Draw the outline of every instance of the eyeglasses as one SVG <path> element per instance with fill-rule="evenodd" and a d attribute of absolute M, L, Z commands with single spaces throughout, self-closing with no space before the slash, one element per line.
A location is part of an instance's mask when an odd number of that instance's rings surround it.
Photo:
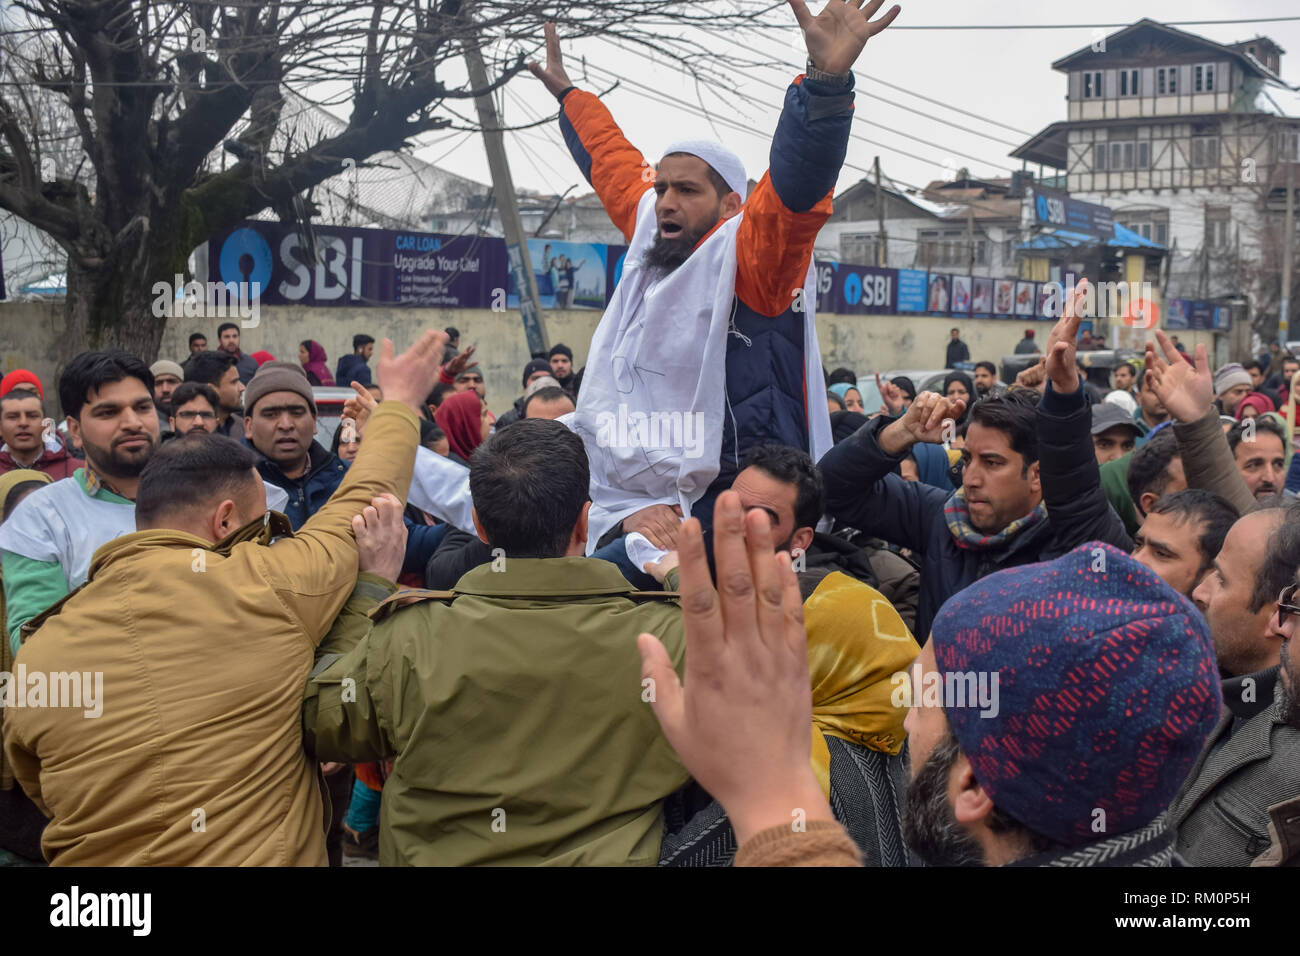
<path fill-rule="evenodd" d="M 1300 605 L 1293 603 L 1297 592 L 1300 588 L 1300 583 L 1292 583 L 1281 591 L 1277 600 L 1279 626 L 1284 624 L 1289 614 L 1300 614 Z"/>
<path fill-rule="evenodd" d="M 216 416 L 214 413 L 205 411 L 181 411 L 176 413 L 176 417 L 181 421 L 192 422 L 196 420 L 201 421 L 216 421 Z"/>

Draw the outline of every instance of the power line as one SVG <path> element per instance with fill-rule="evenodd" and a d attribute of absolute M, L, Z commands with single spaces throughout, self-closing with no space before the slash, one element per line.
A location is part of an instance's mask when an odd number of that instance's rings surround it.
<path fill-rule="evenodd" d="M 1049 24 L 1045 23 L 1035 24 L 1020 23 L 1012 24 L 891 24 L 888 31 L 965 31 L 970 30 L 993 31 L 1106 29 L 1118 29 L 1133 26 L 1134 21 L 1114 23 Z M 1281 16 L 1238 19 L 1212 20 L 1158 21 L 1162 26 L 1196 26 L 1241 25 L 1300 21 L 1300 16 Z M 750 29 L 783 30 L 789 29 L 788 25 L 755 23 L 750 25 Z"/>

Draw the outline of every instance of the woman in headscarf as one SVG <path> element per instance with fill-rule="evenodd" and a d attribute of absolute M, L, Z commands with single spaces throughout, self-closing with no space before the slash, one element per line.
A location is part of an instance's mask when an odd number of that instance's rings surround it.
<path fill-rule="evenodd" d="M 1258 392 L 1252 392 L 1243 397 L 1238 405 L 1235 416 L 1238 421 L 1247 418 L 1253 418 L 1268 413 L 1277 411 L 1270 397 Z"/>
<path fill-rule="evenodd" d="M 313 340 L 308 339 L 300 342 L 299 355 L 300 363 L 303 367 L 309 381 L 314 386 L 333 386 L 335 383 L 328 367 L 327 357 L 323 346 Z"/>
<path fill-rule="evenodd" d="M 841 382 L 830 386 L 828 391 L 838 396 L 842 402 L 845 411 L 864 413 L 864 407 L 860 392 L 855 386 L 848 383 Z"/>
<path fill-rule="evenodd" d="M 438 407 L 434 417 L 435 422 L 446 435 L 450 450 L 449 457 L 468 465 L 473 452 L 487 437 L 492 424 L 486 415 L 486 406 L 473 388 L 462 392 L 447 395 Z"/>
<path fill-rule="evenodd" d="M 943 379 L 943 394 L 950 399 L 962 399 L 966 404 L 965 410 L 956 421 L 957 426 L 964 424 L 969 415 L 970 409 L 974 402 L 975 388 L 972 379 L 962 371 L 952 371 Z"/>

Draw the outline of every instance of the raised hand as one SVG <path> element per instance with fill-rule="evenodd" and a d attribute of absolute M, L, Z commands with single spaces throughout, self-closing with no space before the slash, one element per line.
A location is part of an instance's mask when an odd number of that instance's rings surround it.
<path fill-rule="evenodd" d="M 1033 389 L 1040 392 L 1044 390 L 1046 379 L 1046 357 L 1041 355 L 1037 362 L 1017 374 L 1015 384 L 1020 387 Z"/>
<path fill-rule="evenodd" d="M 895 416 L 904 408 L 906 401 L 905 395 L 900 387 L 882 379 L 880 373 L 875 373 L 877 387 L 882 399 L 884 409 L 890 416 Z"/>
<path fill-rule="evenodd" d="M 799 819 L 832 820 L 829 807 L 810 767 L 811 692 L 801 597 L 788 553 L 776 554 L 768 516 L 757 512 L 746 516 L 734 491 L 721 493 L 714 510 L 714 549 L 719 587 L 713 587 L 699 522 L 688 519 L 679 535 L 681 602 L 686 642 L 684 688 L 662 643 L 649 633 L 638 636 L 643 676 L 654 690 L 650 703 L 664 733 L 690 774 L 725 808 L 741 843 L 770 826 L 789 826 Z"/>
<path fill-rule="evenodd" d="M 445 332 L 438 330 L 428 330 L 422 334 L 410 348 L 400 356 L 395 356 L 392 340 L 384 339 L 380 344 L 380 356 L 377 365 L 377 379 L 386 398 L 406 405 L 419 415 L 425 398 L 437 380 L 439 366 L 448 338 Z"/>
<path fill-rule="evenodd" d="M 666 551 L 674 548 L 681 525 L 682 516 L 680 507 L 661 504 L 648 506 L 622 519 L 622 527 L 625 534 L 639 532 L 657 548 Z"/>
<path fill-rule="evenodd" d="M 864 5 L 862 0 L 830 0 L 816 17 L 809 11 L 803 0 L 788 0 L 804 36 L 806 47 L 813 66 L 820 71 L 833 74 L 844 74 L 850 71 L 868 40 L 888 27 L 902 10 L 898 5 L 892 6 L 887 13 L 875 21 L 870 20 L 883 5 L 884 0 L 870 0 Z"/>
<path fill-rule="evenodd" d="M 937 393 L 928 391 L 919 394 L 903 416 L 881 430 L 878 440 L 881 450 L 890 455 L 899 455 L 918 442 L 941 443 L 946 437 L 947 423 L 958 419 L 965 410 L 966 404 L 962 399 L 949 399 Z"/>
<path fill-rule="evenodd" d="M 526 64 L 535 77 L 541 80 L 552 95 L 556 96 L 573 85 L 563 67 L 561 50 L 554 23 L 548 22 L 544 26 L 547 54 L 547 61 L 544 69 L 537 61 L 531 61 Z"/>
<path fill-rule="evenodd" d="M 1189 364 L 1162 330 L 1156 330 L 1156 336 L 1165 357 L 1161 357 L 1157 352 L 1155 343 L 1147 341 L 1145 354 L 1146 368 L 1145 375 L 1158 398 L 1175 420 L 1185 423 L 1200 420 L 1210 409 L 1214 399 L 1213 382 L 1206 346 L 1202 343 L 1196 346 L 1194 357 L 1195 364 Z"/>
<path fill-rule="evenodd" d="M 1081 322 L 1087 279 L 1081 279 L 1075 288 L 1067 293 L 1062 317 L 1053 328 L 1050 334 L 1046 353 L 1045 372 L 1055 391 L 1066 394 L 1076 392 L 1081 384 L 1076 360 L 1078 331 Z"/>
<path fill-rule="evenodd" d="M 351 419 L 354 423 L 355 441 L 360 439 L 370 415 L 378 405 L 372 393 L 364 386 L 354 380 L 351 385 L 356 394 L 345 401 L 342 415 L 343 419 Z"/>
<path fill-rule="evenodd" d="M 476 350 L 476 346 L 472 345 L 451 359 L 443 368 L 443 372 L 449 377 L 453 379 L 466 369 L 475 367 L 479 365 L 477 361 L 469 362 Z"/>

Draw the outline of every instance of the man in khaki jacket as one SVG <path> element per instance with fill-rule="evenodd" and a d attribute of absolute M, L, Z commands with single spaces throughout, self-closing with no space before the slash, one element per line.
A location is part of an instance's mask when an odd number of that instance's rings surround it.
<path fill-rule="evenodd" d="M 400 592 L 374 610 L 374 630 L 353 636 L 355 647 L 314 674 L 303 714 L 307 737 L 321 760 L 396 759 L 383 793 L 379 849 L 381 865 L 559 864 L 657 865 L 663 831 L 662 801 L 689 780 L 648 706 L 655 688 L 642 682 L 636 637 L 647 630 L 660 636 L 675 667 L 683 665 L 684 633 L 680 608 L 672 593 L 637 594 L 614 564 L 584 556 L 589 503 L 587 455 L 581 440 L 559 422 L 527 418 L 496 434 L 475 452 L 470 475 L 476 529 L 495 551 L 493 561 L 467 572 L 450 592 Z"/>
<path fill-rule="evenodd" d="M 103 692 L 96 703 L 8 708 L 3 728 L 5 751 L 24 790 L 52 818 L 41 841 L 44 854 L 55 865 L 325 865 L 324 802 L 302 744 L 302 695 L 316 650 L 358 580 L 358 555 L 353 522 L 374 499 L 387 493 L 405 501 L 420 433 L 415 412 L 436 376 L 446 335 L 428 331 L 399 359 L 385 340 L 378 373 L 386 398 L 371 418 L 364 446 L 335 495 L 294 535 L 282 517 L 268 512 L 251 451 L 221 436 L 190 436 L 169 444 L 145 467 L 137 496 L 136 531 L 98 549 L 86 584 L 50 611 L 15 660 L 30 697 L 34 679 L 75 671 Z M 268 544 L 272 531 L 286 536 Z"/>

